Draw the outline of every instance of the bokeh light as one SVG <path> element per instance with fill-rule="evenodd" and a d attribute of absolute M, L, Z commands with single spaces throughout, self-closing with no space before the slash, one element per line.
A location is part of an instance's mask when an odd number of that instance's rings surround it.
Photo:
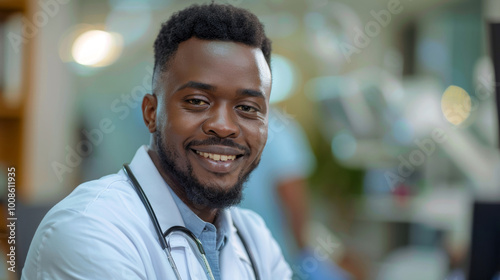
<path fill-rule="evenodd" d="M 283 56 L 279 55 L 273 55 L 271 59 L 271 66 L 273 70 L 273 84 L 271 94 L 270 103 L 276 103 L 284 100 L 291 96 L 295 92 L 299 76 L 297 70 L 293 63 L 287 58 Z"/>
<path fill-rule="evenodd" d="M 463 89 L 457 86 L 452 85 L 447 88 L 444 93 L 441 100 L 441 108 L 446 120 L 455 125 L 459 125 L 465 121 L 469 117 L 471 110 L 471 99 L 468 93 Z"/>
<path fill-rule="evenodd" d="M 350 158 L 355 154 L 357 147 L 357 142 L 355 138 L 348 132 L 344 131 L 336 135 L 335 136 L 332 141 L 332 151 L 335 157 L 341 160 L 346 160 Z"/>
<path fill-rule="evenodd" d="M 122 43 L 121 38 L 119 35 L 99 30 L 91 30 L 82 34 L 74 41 L 71 52 L 74 60 L 79 64 L 94 67 L 99 67 L 106 66 L 114 62 L 119 56 L 122 50 Z"/>

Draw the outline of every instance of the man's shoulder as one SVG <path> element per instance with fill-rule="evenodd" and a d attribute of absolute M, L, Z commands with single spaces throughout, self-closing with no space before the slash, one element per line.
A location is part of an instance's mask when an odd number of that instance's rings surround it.
<path fill-rule="evenodd" d="M 67 215 L 73 216 L 78 214 L 88 218 L 111 219 L 110 216 L 117 215 L 122 215 L 129 210 L 133 209 L 136 204 L 140 202 L 135 191 L 128 182 L 126 177 L 119 173 L 105 176 L 99 179 L 86 182 L 76 187 L 71 193 L 52 208 L 47 214 L 44 220 L 50 219 L 56 216 Z"/>
<path fill-rule="evenodd" d="M 112 261 L 121 264 L 128 264 L 120 269 L 125 273 L 133 273 L 144 274 L 144 269 L 140 255 L 136 246 L 148 233 L 148 226 L 144 224 L 141 209 L 134 209 L 136 202 L 134 195 L 134 191 L 123 176 L 115 174 L 81 184 L 73 192 L 51 209 L 43 219 L 36 232 L 30 247 L 23 271 L 24 279 L 67 279 L 69 273 L 79 279 L 110 279 L 107 275 L 115 275 L 113 270 L 101 269 Z M 145 279 L 144 275 L 135 279 Z M 135 271 L 127 271 L 128 267 Z"/>
<path fill-rule="evenodd" d="M 141 203 L 134 190 L 127 181 L 125 177 L 119 174 L 104 176 L 97 180 L 86 182 L 76 187 L 74 191 L 61 201 L 48 212 L 40 224 L 32 241 L 23 273 L 31 275 L 37 271 L 51 271 L 62 265 L 67 264 L 73 268 L 77 267 L 76 263 L 85 261 L 92 262 L 89 258 L 97 260 L 103 259 L 107 260 L 115 258 L 130 258 L 132 262 L 139 262 L 138 255 L 128 252 L 126 256 L 120 256 L 122 244 L 129 244 L 135 240 L 140 240 L 147 234 L 149 229 L 146 223 L 147 214 L 143 213 L 143 207 L 137 207 L 137 203 Z M 95 251 L 91 248 L 101 248 Z"/>
<path fill-rule="evenodd" d="M 100 193 L 107 190 L 112 186 L 116 184 L 121 182 L 125 182 L 125 178 L 124 178 L 118 174 L 111 174 L 102 177 L 98 179 L 89 181 L 82 183 L 75 188 L 72 192 L 57 204 L 56 206 L 64 205 L 66 201 L 78 199 L 83 200 L 93 200 L 93 198 L 98 197 Z M 75 208 L 79 207 L 75 205 Z"/>

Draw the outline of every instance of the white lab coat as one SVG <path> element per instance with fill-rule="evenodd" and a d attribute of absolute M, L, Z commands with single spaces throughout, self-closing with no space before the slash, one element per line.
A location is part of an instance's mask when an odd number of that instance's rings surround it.
<path fill-rule="evenodd" d="M 145 208 L 124 172 L 114 174 L 80 185 L 67 197 L 50 210 L 41 223 L 32 241 L 22 275 L 22 279 L 65 279 L 121 279 L 176 279 L 165 254 L 161 248 L 156 232 Z M 237 226 L 255 259 L 261 279 L 291 279 L 292 273 L 284 259 L 278 246 L 260 217 L 252 211 L 232 207 L 222 213 Z M 130 165 L 133 172 L 149 199 L 163 231 L 175 225 L 185 225 L 167 186 L 147 153 L 147 146 L 141 146 Z M 223 248 L 220 254 L 221 279 L 254 279 L 253 273 L 248 256 L 233 227 L 229 234 L 228 242 Z M 172 252 L 183 279 L 203 279 L 204 271 L 194 256 L 186 241 L 181 238 L 171 238 Z"/>

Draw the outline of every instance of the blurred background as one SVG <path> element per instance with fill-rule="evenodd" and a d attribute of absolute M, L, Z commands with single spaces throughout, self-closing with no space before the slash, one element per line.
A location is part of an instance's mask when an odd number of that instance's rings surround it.
<path fill-rule="evenodd" d="M 497 109 L 489 23 L 500 21 L 500 2 L 495 0 L 312 0 L 308 1 L 262 0 L 215 1 L 249 9 L 261 19 L 273 44 L 273 90 L 271 100 L 276 111 L 269 124 L 270 143 L 278 140 L 283 128 L 293 123 L 302 132 L 302 142 L 310 152 L 305 181 L 309 197 L 310 247 L 321 250 L 354 279 L 461 279 L 470 268 L 476 208 L 479 204 L 493 206 L 486 211 L 486 223 L 495 224 L 500 221 L 496 202 L 500 201 Z M 139 146 L 149 143 L 149 134 L 144 125 L 140 107 L 143 94 L 150 92 L 153 66 L 153 42 L 161 25 L 172 13 L 190 5 L 209 1 L 153 0 L 137 1 L 117 0 L 0 0 L 0 187 L 7 202 L 7 168 L 16 167 L 17 273 L 22 268 L 31 238 L 40 220 L 48 209 L 71 192 L 78 184 L 118 171 L 123 163 L 130 161 Z M 313 257 L 298 264 L 293 271 L 315 269 Z M 498 234 L 487 241 L 500 251 Z M 325 245 L 331 238 L 335 246 Z M 301 153 L 293 148 L 288 153 Z"/>

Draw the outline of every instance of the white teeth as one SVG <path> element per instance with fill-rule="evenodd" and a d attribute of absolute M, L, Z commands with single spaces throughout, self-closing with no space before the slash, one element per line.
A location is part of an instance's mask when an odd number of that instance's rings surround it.
<path fill-rule="evenodd" d="M 206 158 L 208 158 L 212 159 L 216 161 L 222 161 L 235 160 L 237 156 L 233 155 L 228 155 L 214 154 L 202 152 L 196 151 L 196 153 Z"/>

